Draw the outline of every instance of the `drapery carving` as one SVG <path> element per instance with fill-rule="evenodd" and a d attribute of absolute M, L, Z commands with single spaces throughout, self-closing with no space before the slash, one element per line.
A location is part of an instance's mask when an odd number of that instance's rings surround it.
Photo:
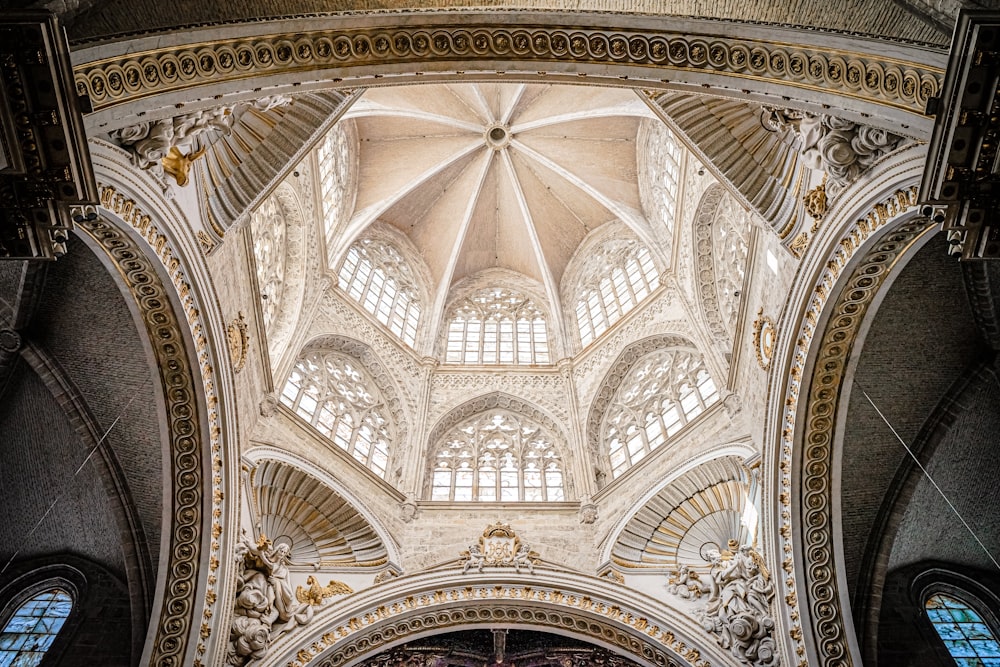
<path fill-rule="evenodd" d="M 735 540 L 731 540 L 727 548 L 712 554 L 711 568 L 707 574 L 700 574 L 688 566 L 682 566 L 668 580 L 668 592 L 682 599 L 704 603 L 695 613 L 704 629 L 716 636 L 718 642 L 743 664 L 759 667 L 775 667 L 780 664 L 773 634 L 775 623 L 770 609 L 775 593 L 774 585 L 761 554 L 750 546 L 738 546 Z"/>
<path fill-rule="evenodd" d="M 252 102 L 238 105 L 225 105 L 191 112 L 158 121 L 147 121 L 112 131 L 110 138 L 129 151 L 135 165 L 152 173 L 161 184 L 165 191 L 170 191 L 166 175 L 170 175 L 179 186 L 187 185 L 190 166 L 218 136 L 230 134 L 237 114 L 251 106 L 262 112 L 288 104 L 292 99 L 286 95 L 274 95 L 260 98 Z"/>
<path fill-rule="evenodd" d="M 256 545 L 245 539 L 237 548 L 237 565 L 240 569 L 237 579 L 235 607 L 230 632 L 230 641 L 227 653 L 227 665 L 241 667 L 251 661 L 265 656 L 272 640 L 287 631 L 312 620 L 313 606 L 297 600 L 289 579 L 289 546 L 284 543 L 274 545 L 263 535 Z"/>

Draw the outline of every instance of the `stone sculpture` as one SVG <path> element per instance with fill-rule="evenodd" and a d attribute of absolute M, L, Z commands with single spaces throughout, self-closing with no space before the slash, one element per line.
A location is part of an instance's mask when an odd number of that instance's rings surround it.
<path fill-rule="evenodd" d="M 668 580 L 668 591 L 682 599 L 704 601 L 704 605 L 694 613 L 704 629 L 716 636 L 718 642 L 743 664 L 759 667 L 778 667 L 779 659 L 773 633 L 775 623 L 770 611 L 775 592 L 774 585 L 760 553 L 749 546 L 739 546 L 732 539 L 726 549 L 713 552 L 709 575 L 700 575 L 684 565 Z"/>
<path fill-rule="evenodd" d="M 237 581 L 234 615 L 230 630 L 230 642 L 227 652 L 227 664 L 238 667 L 265 656 L 271 641 L 283 633 L 297 626 L 306 624 L 312 619 L 313 609 L 310 604 L 297 601 L 289 578 L 290 547 L 284 543 L 274 545 L 262 535 L 255 545 L 245 538 L 237 548 L 237 563 L 241 566 Z"/>

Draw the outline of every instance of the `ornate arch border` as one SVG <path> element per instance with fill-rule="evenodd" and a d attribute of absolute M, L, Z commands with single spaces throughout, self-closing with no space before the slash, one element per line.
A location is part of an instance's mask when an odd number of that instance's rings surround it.
<path fill-rule="evenodd" d="M 766 492 L 776 501 L 766 529 L 774 543 L 775 564 L 784 570 L 785 625 L 793 660 L 829 667 L 848 667 L 853 664 L 853 635 L 838 574 L 834 483 L 837 428 L 847 367 L 865 319 L 899 263 L 932 226 L 928 220 L 916 217 L 917 183 L 923 163 L 923 151 L 919 146 L 890 157 L 880 184 L 860 183 L 843 195 L 840 222 L 830 221 L 799 271 L 817 270 L 815 281 L 803 280 L 802 312 L 785 313 L 783 330 L 779 335 L 787 362 L 771 366 L 770 410 L 773 415 L 765 451 L 766 478 L 774 481 Z M 860 211 L 860 217 L 848 218 L 850 211 Z"/>
<path fill-rule="evenodd" d="M 272 647 L 271 656 L 262 667 L 350 667 L 373 654 L 425 635 L 478 626 L 533 628 L 578 637 L 624 653 L 646 667 L 709 667 L 730 662 L 695 620 L 642 594 L 597 578 L 545 568 L 543 576 L 537 565 L 535 574 L 460 574 L 454 569 L 398 578 L 365 590 L 319 612 L 311 624 L 302 631 L 290 633 Z"/>
<path fill-rule="evenodd" d="M 169 544 L 165 562 L 161 562 L 143 660 L 158 667 L 202 666 L 203 661 L 214 662 L 209 654 L 225 646 L 225 637 L 214 636 L 211 620 L 218 608 L 225 610 L 233 590 L 224 564 L 223 548 L 231 548 L 230 538 L 236 535 L 238 503 L 226 502 L 226 496 L 237 489 L 238 474 L 224 463 L 235 447 L 232 367 L 216 359 L 228 359 L 225 349 L 225 325 L 214 292 L 201 293 L 202 285 L 211 285 L 198 241 L 177 205 L 163 198 L 160 188 L 130 166 L 127 154 L 103 142 L 91 140 L 90 146 L 98 179 L 100 203 L 96 220 L 78 222 L 76 227 L 92 239 L 92 249 L 103 252 L 134 299 L 139 318 L 145 324 L 161 384 L 170 450 L 164 454 L 172 479 L 164 480 L 170 496 L 165 508 L 163 543 Z M 201 280 L 191 282 L 192 273 Z"/>
<path fill-rule="evenodd" d="M 670 89 L 752 99 L 758 102 L 820 111 L 833 95 L 854 120 L 877 119 L 896 130 L 910 126 L 909 133 L 930 134 L 930 121 L 922 115 L 928 99 L 940 90 L 947 53 L 917 45 L 895 42 L 890 53 L 878 48 L 858 54 L 858 42 L 852 35 L 744 22 L 663 16 L 543 11 L 446 11 L 318 14 L 217 26 L 211 42 L 187 43 L 188 33 L 177 31 L 141 36 L 120 36 L 121 41 L 76 50 L 74 71 L 79 93 L 90 97 L 98 114 L 89 122 L 104 127 L 134 116 L 143 100 L 156 97 L 157 115 L 168 115 L 178 101 L 213 105 L 212 94 L 252 96 L 251 90 L 268 89 L 278 92 L 327 88 L 407 83 L 438 78 L 480 80 L 502 77 L 524 80 L 586 80 L 607 85 L 631 85 L 647 89 Z"/>

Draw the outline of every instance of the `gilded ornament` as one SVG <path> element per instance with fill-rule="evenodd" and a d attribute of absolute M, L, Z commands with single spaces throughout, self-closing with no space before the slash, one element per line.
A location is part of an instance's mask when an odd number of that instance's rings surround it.
<path fill-rule="evenodd" d="M 807 213 L 815 220 L 813 232 L 820 221 L 828 211 L 828 203 L 826 191 L 826 183 L 827 177 L 825 174 L 822 182 L 814 188 L 810 190 L 804 195 L 803 200 Z"/>
<path fill-rule="evenodd" d="M 295 594 L 297 601 L 315 606 L 319 606 L 323 604 L 326 599 L 338 595 L 346 595 L 354 592 L 350 586 L 340 581 L 330 580 L 327 586 L 320 586 L 318 582 L 314 576 L 310 575 L 307 579 L 307 587 L 297 586 Z"/>
<path fill-rule="evenodd" d="M 487 527 L 479 538 L 478 543 L 470 545 L 461 555 L 463 562 L 463 574 L 473 567 L 482 572 L 484 566 L 497 567 L 514 567 L 518 574 L 524 566 L 531 574 L 540 554 L 531 550 L 530 546 L 522 542 L 509 525 L 498 522 Z"/>
<path fill-rule="evenodd" d="M 773 320 L 763 314 L 763 308 L 760 308 L 756 318 L 753 324 L 753 345 L 758 365 L 764 370 L 768 370 L 772 359 L 774 347 L 777 331 Z"/>
<path fill-rule="evenodd" d="M 207 148 L 203 147 L 185 155 L 175 146 L 171 146 L 167 154 L 160 160 L 165 173 L 173 177 L 176 183 L 180 186 L 186 186 L 189 181 L 189 172 L 193 162 L 205 154 Z"/>
<path fill-rule="evenodd" d="M 230 358 L 235 372 L 240 372 L 244 367 L 247 359 L 249 343 L 248 328 L 244 313 L 240 311 L 235 319 L 227 325 L 227 340 L 230 354 Z"/>

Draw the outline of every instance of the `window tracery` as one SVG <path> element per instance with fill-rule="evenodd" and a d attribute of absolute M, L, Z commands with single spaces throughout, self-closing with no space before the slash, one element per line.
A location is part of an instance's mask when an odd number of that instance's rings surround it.
<path fill-rule="evenodd" d="M 602 441 L 606 443 L 613 476 L 617 477 L 665 442 L 707 408 L 719 400 L 719 391 L 698 354 L 679 349 L 666 349 L 650 354 L 638 361 L 625 377 L 605 415 Z"/>
<path fill-rule="evenodd" d="M 564 478 L 561 459 L 553 436 L 531 418 L 504 410 L 494 409 L 465 420 L 448 431 L 434 453 L 431 494 L 431 500 L 472 501 L 564 501 Z"/>
<path fill-rule="evenodd" d="M 451 364 L 495 365 L 502 364 L 539 364 L 550 363 L 546 317 L 531 299 L 513 290 L 502 288 L 487 288 L 459 301 L 449 312 L 448 319 L 445 362 Z"/>
<path fill-rule="evenodd" d="M 0 665 L 15 665 L 19 667 L 33 667 L 40 665 L 46 653 L 50 648 L 73 608 L 73 597 L 66 591 L 60 588 L 49 588 L 32 596 L 19 605 L 7 620 L 0 634 Z"/>
<path fill-rule="evenodd" d="M 740 295 L 746 270 L 748 249 L 746 214 L 733 197 L 720 185 L 714 185 L 706 191 L 699 206 L 696 237 L 698 252 L 698 276 L 700 284 L 701 302 L 712 333 L 723 340 L 732 340 L 740 305 Z"/>
<path fill-rule="evenodd" d="M 250 223 L 261 304 L 265 330 L 269 331 L 278 313 L 283 294 L 286 266 L 286 254 L 287 228 L 285 216 L 277 196 L 272 195 L 252 214 Z"/>
<path fill-rule="evenodd" d="M 349 213 L 348 209 L 350 205 L 348 189 L 351 179 L 352 162 L 351 149 L 351 137 L 345 124 L 341 122 L 336 124 L 327 134 L 317 150 L 319 166 L 320 194 L 323 205 L 323 211 L 327 243 L 331 242 L 341 223 Z"/>
<path fill-rule="evenodd" d="M 588 258 L 587 266 L 582 273 L 575 307 L 578 329 L 582 345 L 587 346 L 634 308 L 659 286 L 659 276 L 648 249 L 634 240 L 612 240 L 605 243 Z"/>
<path fill-rule="evenodd" d="M 665 229 L 667 239 L 672 237 L 675 226 L 676 201 L 680 176 L 681 148 L 670 129 L 661 120 L 646 120 L 644 124 L 644 144 L 639 153 L 642 157 L 642 171 L 645 177 L 640 180 L 640 194 L 647 219 L 652 223 Z"/>
<path fill-rule="evenodd" d="M 978 611 L 970 604 L 960 599 L 958 595 L 935 593 L 925 601 L 925 610 L 935 630 L 957 665 L 962 666 L 989 666 L 1000 665 L 1000 645 L 995 634 Z"/>
<path fill-rule="evenodd" d="M 313 351 L 300 358 L 291 371 L 280 398 L 282 402 L 353 457 L 381 477 L 385 477 L 389 455 L 389 445 L 392 440 L 392 423 L 383 397 L 369 376 L 357 362 L 345 356 L 331 352 Z"/>
<path fill-rule="evenodd" d="M 417 331 L 421 310 L 419 294 L 412 272 L 407 262 L 394 246 L 380 240 L 368 238 L 360 240 L 349 249 L 339 272 L 338 286 L 411 348 L 415 345 Z"/>

